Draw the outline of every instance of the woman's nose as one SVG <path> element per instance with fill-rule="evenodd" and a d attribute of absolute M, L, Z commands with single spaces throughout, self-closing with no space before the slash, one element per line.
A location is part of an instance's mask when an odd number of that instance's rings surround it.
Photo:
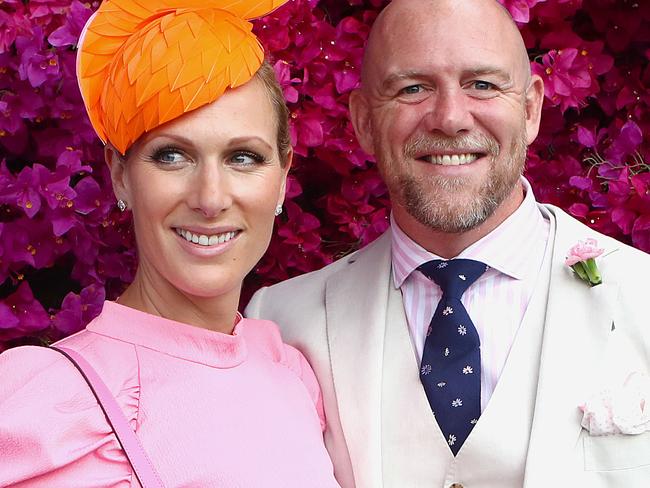
<path fill-rule="evenodd" d="M 189 203 L 193 210 L 200 212 L 206 217 L 210 218 L 216 216 L 223 211 L 231 207 L 233 202 L 232 193 L 232 182 L 224 168 L 219 164 L 210 162 L 202 165 L 204 166 L 193 175 L 191 188 L 188 189 L 190 194 Z"/>

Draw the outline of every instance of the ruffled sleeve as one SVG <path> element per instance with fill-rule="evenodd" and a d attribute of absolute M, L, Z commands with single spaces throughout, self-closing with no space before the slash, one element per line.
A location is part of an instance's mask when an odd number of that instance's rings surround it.
<path fill-rule="evenodd" d="M 106 486 L 124 487 L 131 486 L 131 469 L 87 384 L 73 365 L 59 353 L 40 347 L 19 347 L 0 354 L 0 487 L 48 487 L 59 486 L 87 488 Z M 135 420 L 137 414 L 134 402 L 125 398 L 130 396 L 128 384 L 127 392 L 117 397 L 128 418 Z"/>

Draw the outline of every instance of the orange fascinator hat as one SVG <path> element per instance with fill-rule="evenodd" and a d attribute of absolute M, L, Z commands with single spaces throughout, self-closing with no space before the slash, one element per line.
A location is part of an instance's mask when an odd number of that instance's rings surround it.
<path fill-rule="evenodd" d="M 77 61 L 77 72 L 81 93 L 92 125 L 103 142 L 109 142 L 123 154 L 142 134 L 184 114 L 218 99 L 226 89 L 242 85 L 252 78 L 263 62 L 264 52 L 248 20 L 266 15 L 288 0 L 105 0 L 87 23 L 79 41 Z"/>

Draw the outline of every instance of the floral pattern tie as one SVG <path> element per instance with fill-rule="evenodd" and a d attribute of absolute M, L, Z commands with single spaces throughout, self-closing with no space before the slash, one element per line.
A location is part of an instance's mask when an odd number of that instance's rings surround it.
<path fill-rule="evenodd" d="M 419 265 L 418 270 L 442 288 L 442 297 L 436 309 L 427 332 L 421 365 L 420 377 L 432 410 L 452 452 L 455 456 L 477 422 L 481 412 L 481 380 L 480 341 L 477 331 L 461 301 L 462 295 L 488 268 L 484 263 L 468 259 L 456 259 L 448 261 L 435 260 Z"/>

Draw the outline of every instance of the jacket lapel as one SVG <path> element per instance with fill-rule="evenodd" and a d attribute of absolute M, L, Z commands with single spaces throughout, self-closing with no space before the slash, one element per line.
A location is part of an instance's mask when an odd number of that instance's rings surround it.
<path fill-rule="evenodd" d="M 347 443 L 357 485 L 378 487 L 382 486 L 381 473 L 381 411 L 379 407 L 381 401 L 382 363 L 388 298 L 392 288 L 391 277 L 391 239 L 389 230 L 364 250 L 349 257 L 347 267 L 330 277 L 326 285 L 327 338 L 330 350 L 332 374 L 340 415 L 341 424 Z"/>
<path fill-rule="evenodd" d="M 618 293 L 618 284 L 607 281 L 593 288 L 578 279 L 564 263 L 566 253 L 578 240 L 589 237 L 588 230 L 552 207 L 548 206 L 541 210 L 550 216 L 555 231 L 548 243 L 553 246 L 548 301 L 541 354 L 537 396 L 527 460 L 525 488 L 544 487 L 554 484 L 549 480 L 557 480 L 558 473 L 568 474 L 570 466 L 575 466 L 575 449 L 581 430 L 581 413 L 578 407 L 596 387 L 598 362 L 609 338 L 613 323 L 614 303 Z"/>

